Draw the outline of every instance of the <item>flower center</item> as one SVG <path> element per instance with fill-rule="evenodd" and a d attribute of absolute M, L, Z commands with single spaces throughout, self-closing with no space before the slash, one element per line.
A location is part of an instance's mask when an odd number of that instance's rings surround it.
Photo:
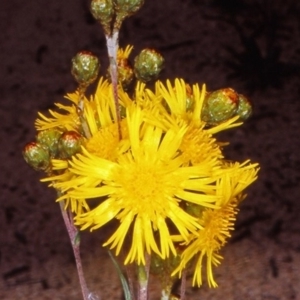
<path fill-rule="evenodd" d="M 168 207 L 166 199 L 166 195 L 171 194 L 171 190 L 164 174 L 158 170 L 155 166 L 147 166 L 135 163 L 130 165 L 130 168 L 125 168 L 120 174 L 121 198 L 127 204 L 123 207 L 127 207 L 136 214 L 145 215 L 155 222 L 156 216 L 157 214 L 166 216 L 166 210 Z"/>
<path fill-rule="evenodd" d="M 86 149 L 91 153 L 108 160 L 115 161 L 118 154 L 119 144 L 119 136 L 118 129 L 116 124 L 112 124 L 102 128 L 97 132 L 87 141 L 86 145 Z M 121 125 L 122 134 L 126 136 L 127 134 L 126 129 L 123 123 Z"/>
<path fill-rule="evenodd" d="M 208 210 L 204 213 L 203 220 L 204 230 L 200 231 L 201 239 L 200 239 L 207 249 L 210 249 L 215 251 L 220 249 L 226 242 L 227 238 L 230 237 L 230 232 L 233 228 L 236 212 L 237 214 L 236 202 L 232 200 L 232 203 L 229 203 L 223 207 L 218 210 Z"/>

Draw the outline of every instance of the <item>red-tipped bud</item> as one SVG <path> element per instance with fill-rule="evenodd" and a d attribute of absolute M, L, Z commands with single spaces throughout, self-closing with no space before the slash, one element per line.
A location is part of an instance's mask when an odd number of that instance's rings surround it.
<path fill-rule="evenodd" d="M 30 166 L 36 170 L 41 170 L 46 171 L 50 169 L 50 164 L 51 166 L 50 159 L 50 155 L 48 150 L 44 148 L 41 144 L 34 142 L 32 142 L 27 144 L 24 148 L 23 152 L 23 156 L 25 160 Z"/>
<path fill-rule="evenodd" d="M 74 131 L 70 131 L 63 133 L 59 140 L 58 145 L 58 156 L 63 159 L 68 159 L 70 158 L 81 150 L 81 146 L 83 143 L 83 138 L 81 135 Z"/>
<path fill-rule="evenodd" d="M 201 116 L 202 120 L 206 122 L 211 125 L 217 124 L 225 121 L 229 119 L 235 115 L 237 110 L 239 101 L 239 97 L 237 93 L 233 89 L 229 88 L 224 88 L 207 94 L 204 101 Z"/>
<path fill-rule="evenodd" d="M 78 53 L 77 53 L 75 57 L 72 59 L 72 68 L 71 72 L 75 79 L 79 84 L 83 86 L 87 86 L 94 82 L 98 76 L 100 65 L 98 58 L 90 52 L 86 51 L 82 51 Z"/>

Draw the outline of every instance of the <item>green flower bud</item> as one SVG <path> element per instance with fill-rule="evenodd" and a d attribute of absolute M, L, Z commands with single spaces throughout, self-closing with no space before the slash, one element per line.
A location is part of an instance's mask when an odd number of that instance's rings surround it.
<path fill-rule="evenodd" d="M 50 155 L 48 150 L 44 148 L 41 144 L 34 142 L 32 142 L 27 144 L 24 148 L 23 152 L 23 156 L 25 160 L 30 166 L 36 170 L 41 170 L 46 171 L 50 169 L 50 164 L 51 166 L 50 159 Z"/>
<path fill-rule="evenodd" d="M 239 98 L 238 107 L 236 113 L 240 118 L 243 122 L 244 121 L 248 119 L 252 113 L 252 106 L 249 100 L 243 95 L 239 94 Z"/>
<path fill-rule="evenodd" d="M 239 96 L 233 89 L 229 88 L 224 88 L 226 89 L 221 89 L 207 94 L 204 100 L 201 116 L 202 120 L 206 122 L 210 125 L 218 124 L 227 120 L 234 116 L 237 110 L 238 104 L 238 100 Z"/>
<path fill-rule="evenodd" d="M 64 133 L 63 133 L 58 142 L 58 154 L 60 158 L 64 159 L 68 159 L 81 150 L 81 146 L 83 143 L 83 138 L 81 135 L 74 131 L 68 131 Z"/>
<path fill-rule="evenodd" d="M 58 141 L 61 135 L 61 132 L 55 129 L 47 129 L 49 130 L 44 130 L 39 132 L 36 138 L 37 142 L 44 146 L 44 148 L 48 149 L 49 153 L 52 158 L 56 156 L 57 155 L 58 147 Z"/>
<path fill-rule="evenodd" d="M 153 79 L 156 79 L 161 71 L 163 67 L 164 61 L 163 57 L 157 52 L 155 50 L 149 49 L 145 49 L 141 51 L 141 53 L 135 58 L 134 63 L 134 72 L 137 79 L 144 82 L 147 82 Z"/>
<path fill-rule="evenodd" d="M 109 34 L 111 30 L 111 23 L 113 18 L 114 12 L 113 0 L 92 0 L 91 5 L 91 12 L 94 18 L 101 23 L 104 28 L 105 34 Z"/>
<path fill-rule="evenodd" d="M 124 19 L 125 18 L 135 13 L 141 8 L 144 3 L 144 0 L 113 0 L 115 6 L 116 16 L 116 22 L 119 29 L 121 24 L 121 23 Z"/>
<path fill-rule="evenodd" d="M 78 53 L 77 53 L 75 57 L 72 59 L 72 67 L 71 72 L 75 79 L 79 84 L 80 85 L 84 86 L 88 86 L 89 85 L 95 81 L 98 75 L 100 67 L 100 64 L 98 58 L 90 52 L 86 51 L 82 51 Z"/>

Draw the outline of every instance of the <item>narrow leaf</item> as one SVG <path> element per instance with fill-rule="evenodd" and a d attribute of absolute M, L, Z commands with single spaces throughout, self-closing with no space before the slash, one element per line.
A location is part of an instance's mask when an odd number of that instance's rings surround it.
<path fill-rule="evenodd" d="M 122 271 L 118 263 L 110 251 L 108 251 L 108 253 L 118 273 L 123 289 L 124 292 L 125 300 L 133 300 L 127 280 Z"/>

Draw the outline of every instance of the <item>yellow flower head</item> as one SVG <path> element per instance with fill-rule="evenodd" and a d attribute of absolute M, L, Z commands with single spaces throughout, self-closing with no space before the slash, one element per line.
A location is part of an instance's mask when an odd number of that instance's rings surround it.
<path fill-rule="evenodd" d="M 181 262 L 178 268 L 174 272 L 174 274 L 182 271 L 190 260 L 196 255 L 198 255 L 194 268 L 193 285 L 198 285 L 199 287 L 202 283 L 202 266 L 204 257 L 206 257 L 206 267 L 208 283 L 210 287 L 216 287 L 217 285 L 213 276 L 212 266 L 215 266 L 219 265 L 222 258 L 218 253 L 221 248 L 225 244 L 227 239 L 231 236 L 230 231 L 234 229 L 235 216 L 237 213 L 237 201 L 234 199 L 219 209 L 207 209 L 203 212 L 199 222 L 204 228 L 199 229 L 197 233 L 191 235 L 191 241 L 187 247 L 183 252 L 181 258 Z"/>
<path fill-rule="evenodd" d="M 183 166 L 183 162 L 179 147 L 187 130 L 186 126 L 177 131 L 169 130 L 165 132 L 161 129 L 144 122 L 143 112 L 139 107 L 133 106 L 127 113 L 127 123 L 130 148 L 125 152 L 119 154 L 116 162 L 101 158 L 85 150 L 70 162 L 71 166 L 69 170 L 73 175 L 78 177 L 78 183 L 74 180 L 56 183 L 55 187 L 68 192 L 61 199 L 67 197 L 86 200 L 99 197 L 99 205 L 90 211 L 76 216 L 76 224 L 84 229 L 88 227 L 94 229 L 99 228 L 116 217 L 121 224 L 105 244 L 116 249 L 116 254 L 120 252 L 126 237 L 131 236 L 131 246 L 126 258 L 125 263 L 136 261 L 140 263 L 145 263 L 145 250 L 149 253 L 153 251 L 164 258 L 169 256 L 170 251 L 176 254 L 169 227 L 170 223 L 184 239 L 199 227 L 196 218 L 185 212 L 181 207 L 181 202 L 188 202 L 207 207 L 215 207 L 216 196 L 206 195 L 204 191 L 213 190 L 212 181 L 209 177 L 213 168 L 209 161 L 197 166 Z M 88 179 L 95 179 L 95 185 L 86 187 Z"/>
<path fill-rule="evenodd" d="M 234 230 L 235 216 L 238 210 L 237 206 L 245 197 L 241 192 L 256 179 L 258 170 L 257 164 L 249 164 L 247 160 L 245 163 L 241 164 L 224 163 L 222 168 L 216 171 L 218 177 L 217 181 L 216 192 L 218 199 L 216 202 L 219 208 L 215 209 L 195 210 L 198 215 L 198 221 L 201 228 L 195 233 L 190 234 L 189 241 L 184 243 L 186 247 L 181 256 L 181 261 L 178 267 L 174 270 L 173 275 L 177 273 L 181 274 L 182 271 L 191 260 L 198 255 L 194 268 L 193 285 L 202 285 L 202 268 L 204 256 L 206 258 L 206 267 L 208 283 L 210 287 L 218 287 L 213 276 L 212 267 L 220 264 L 222 256 L 218 254 L 220 249 L 224 246 L 227 240 L 231 236 L 230 231 Z M 178 236 L 173 239 L 179 241 Z"/>

